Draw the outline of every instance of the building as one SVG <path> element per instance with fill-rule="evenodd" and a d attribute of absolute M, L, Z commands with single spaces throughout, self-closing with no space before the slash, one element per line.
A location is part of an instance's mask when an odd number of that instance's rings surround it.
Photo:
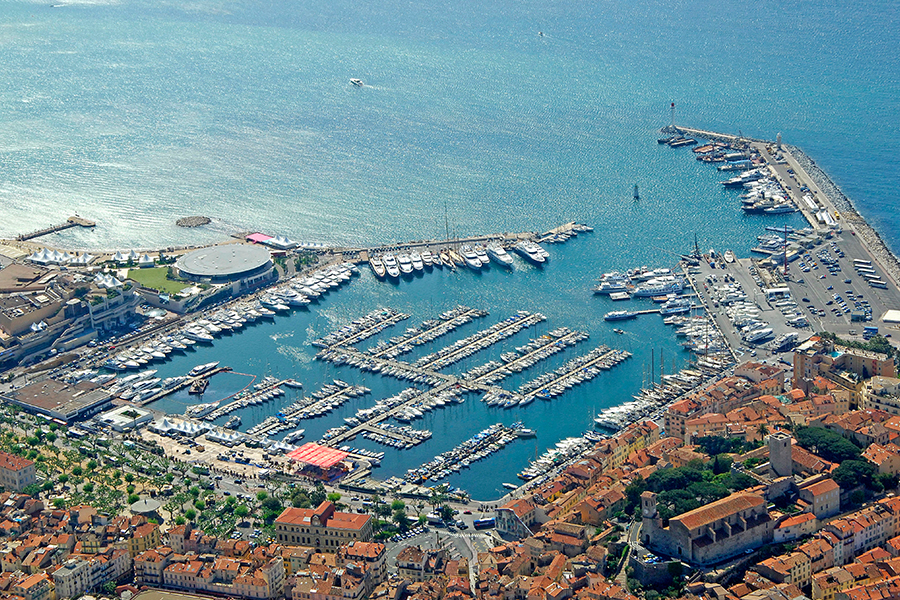
<path fill-rule="evenodd" d="M 511 501 L 501 507 L 495 508 L 496 530 L 502 534 L 510 535 L 516 538 L 525 538 L 532 535 L 531 526 L 536 523 L 536 512 L 534 503 L 525 498 Z"/>
<path fill-rule="evenodd" d="M 819 519 L 824 519 L 836 515 L 840 509 L 840 488 L 836 482 L 831 478 L 827 478 L 808 485 L 802 485 L 798 491 L 799 497 L 810 505 L 812 513 Z"/>
<path fill-rule="evenodd" d="M 224 244 L 202 248 L 186 254 L 179 258 L 175 264 L 175 270 L 179 276 L 189 280 L 213 284 L 237 284 L 239 292 L 241 287 L 252 287 L 273 277 L 274 267 L 269 251 L 262 246 L 250 244 Z"/>
<path fill-rule="evenodd" d="M 777 583 L 793 584 L 800 588 L 804 587 L 809 583 L 811 576 L 811 565 L 809 557 L 801 552 L 792 552 L 791 554 L 772 557 L 757 564 L 754 569 L 765 577 Z"/>
<path fill-rule="evenodd" d="M 900 474 L 900 456 L 895 445 L 891 444 L 887 446 L 883 446 L 873 443 L 860 455 L 869 462 L 875 465 L 878 469 L 879 473 L 895 475 Z"/>
<path fill-rule="evenodd" d="M 873 409 L 880 410 L 893 415 L 900 415 L 900 379 L 893 377 L 887 377 L 875 376 L 865 382 L 862 391 L 862 396 L 860 404 L 860 408 L 868 410 Z"/>
<path fill-rule="evenodd" d="M 757 548 L 773 540 L 774 523 L 766 509 L 766 502 L 762 496 L 747 492 L 737 492 L 727 497 L 673 518 L 664 524 L 657 511 L 656 494 L 648 491 L 641 494 L 641 505 L 643 520 L 641 536 L 644 545 L 652 550 L 692 564 L 707 566 L 735 556 L 747 550 Z"/>
<path fill-rule="evenodd" d="M 128 405 L 124 405 L 101 414 L 95 418 L 102 424 L 109 425 L 114 430 L 118 432 L 123 432 L 131 430 L 153 421 L 153 414 L 149 411 L 136 407 Z"/>
<path fill-rule="evenodd" d="M 396 566 L 399 575 L 416 582 L 422 582 L 442 572 L 446 557 L 446 550 L 424 550 L 418 546 L 407 546 L 397 555 Z"/>
<path fill-rule="evenodd" d="M 95 555 L 82 555 L 74 554 L 58 569 L 52 575 L 58 599 L 76 597 L 88 591 L 98 589 L 106 582 L 115 581 L 130 571 L 132 566 L 131 558 L 127 550 L 120 548 L 108 548 L 104 553 Z"/>
<path fill-rule="evenodd" d="M 861 400 L 863 380 L 873 377 L 895 377 L 896 373 L 893 358 L 880 353 L 840 346 L 829 340 L 814 336 L 795 349 L 794 354 L 793 387 L 808 393 L 812 382 L 819 376 L 835 383 L 838 387 L 851 392 L 851 402 L 858 404 Z"/>
<path fill-rule="evenodd" d="M 383 543 L 371 542 L 351 542 L 338 549 L 336 560 L 338 566 L 343 567 L 351 563 L 366 565 L 367 579 L 367 585 L 376 586 L 385 580 L 386 574 L 386 547 Z M 370 588 L 367 593 L 371 592 Z"/>
<path fill-rule="evenodd" d="M 769 450 L 769 455 L 770 467 L 773 473 L 777 477 L 787 477 L 791 476 L 793 472 L 792 455 L 792 439 L 791 435 L 783 432 L 777 432 L 768 436 L 767 443 Z"/>
<path fill-rule="evenodd" d="M 0 452 L 0 484 L 5 490 L 9 491 L 13 490 L 19 492 L 23 491 L 25 487 L 36 483 L 35 463 L 30 460 L 4 452 Z"/>
<path fill-rule="evenodd" d="M 87 381 L 71 384 L 51 379 L 46 379 L 0 394 L 0 400 L 19 406 L 31 413 L 41 414 L 70 423 L 88 418 L 100 412 L 111 405 L 112 398 L 108 390 L 94 383 Z"/>
<path fill-rule="evenodd" d="M 275 521 L 277 541 L 287 545 L 301 545 L 313 547 L 316 551 L 334 553 L 342 545 L 353 541 L 370 542 L 373 538 L 373 527 L 371 515 L 337 512 L 333 503 L 325 501 L 315 509 L 286 508 Z"/>

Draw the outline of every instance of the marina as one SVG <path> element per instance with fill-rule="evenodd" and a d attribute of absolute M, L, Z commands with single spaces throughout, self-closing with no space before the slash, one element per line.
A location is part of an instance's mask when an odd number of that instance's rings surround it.
<path fill-rule="evenodd" d="M 410 469 L 405 476 L 406 481 L 411 483 L 422 484 L 428 481 L 439 481 L 454 473 L 466 468 L 500 450 L 511 442 L 519 438 L 517 432 L 524 428 L 520 422 L 508 427 L 497 423 L 456 446 L 452 449 L 437 456 L 432 460 L 414 469 Z"/>

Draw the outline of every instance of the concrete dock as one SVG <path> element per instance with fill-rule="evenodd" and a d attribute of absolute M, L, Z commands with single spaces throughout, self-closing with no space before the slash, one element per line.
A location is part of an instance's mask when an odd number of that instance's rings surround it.
<path fill-rule="evenodd" d="M 90 220 L 77 216 L 71 216 L 63 223 L 51 226 L 35 231 L 17 236 L 16 241 L 25 241 L 78 226 L 78 227 L 91 228 L 95 227 L 96 223 Z"/>

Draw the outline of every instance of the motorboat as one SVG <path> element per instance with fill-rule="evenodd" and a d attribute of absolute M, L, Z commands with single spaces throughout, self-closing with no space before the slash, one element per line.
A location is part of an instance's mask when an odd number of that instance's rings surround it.
<path fill-rule="evenodd" d="M 384 264 L 380 257 L 372 256 L 369 261 L 370 266 L 374 274 L 379 278 L 384 278 L 386 275 L 386 269 Z"/>

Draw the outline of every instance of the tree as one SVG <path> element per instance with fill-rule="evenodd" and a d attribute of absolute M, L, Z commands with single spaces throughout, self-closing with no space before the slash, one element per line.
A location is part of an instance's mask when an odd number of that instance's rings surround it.
<path fill-rule="evenodd" d="M 387 517 L 391 515 L 391 506 L 383 502 L 378 503 L 380 504 L 375 505 L 375 511 L 377 515 L 383 517 Z"/>
<path fill-rule="evenodd" d="M 94 490 L 94 484 L 90 482 L 83 484 L 82 490 L 86 493 L 91 494 Z"/>
<path fill-rule="evenodd" d="M 137 502 L 141 499 L 140 498 L 137 494 L 130 494 L 127 499 L 129 505 Z"/>
<path fill-rule="evenodd" d="M 93 470 L 97 468 L 98 464 L 96 460 L 92 459 L 88 461 L 87 466 L 88 470 Z"/>
<path fill-rule="evenodd" d="M 315 488 L 309 495 L 311 505 L 315 506 L 319 505 L 327 499 L 327 497 L 323 483 L 317 483 Z"/>
<path fill-rule="evenodd" d="M 186 520 L 183 516 L 179 516 L 175 518 L 175 524 L 177 525 L 181 525 L 185 523 L 187 521 Z"/>
<path fill-rule="evenodd" d="M 196 517 L 197 516 L 197 512 L 193 509 L 189 509 L 185 512 L 184 516 L 190 521 L 193 521 Z"/>
<path fill-rule="evenodd" d="M 391 506 L 391 510 L 395 511 L 400 510 L 404 510 L 405 508 L 405 504 L 402 500 L 396 499 L 392 501 Z"/>
<path fill-rule="evenodd" d="M 103 590 L 106 594 L 113 595 L 115 592 L 116 586 L 116 582 L 111 580 L 106 582 L 101 586 Z"/>
<path fill-rule="evenodd" d="M 172 483 L 174 479 L 174 475 L 171 473 L 166 473 L 165 478 L 166 482 L 171 484 Z"/>
<path fill-rule="evenodd" d="M 72 475 L 79 477 L 83 474 L 83 470 L 80 466 L 76 466 L 72 468 Z"/>
<path fill-rule="evenodd" d="M 45 439 L 51 444 L 53 444 L 57 439 L 57 435 L 51 431 L 51 432 L 46 434 Z"/>
<path fill-rule="evenodd" d="M 257 500 L 261 502 L 265 500 L 268 496 L 267 492 L 263 491 L 259 491 L 256 495 Z"/>
<path fill-rule="evenodd" d="M 125 476 L 125 481 L 129 483 L 133 482 L 135 478 L 133 474 L 131 473 L 126 473 Z"/>
<path fill-rule="evenodd" d="M 69 481 L 69 477 L 67 474 L 63 473 L 64 474 L 59 475 L 58 480 L 61 484 L 65 484 Z"/>
<path fill-rule="evenodd" d="M 844 490 L 851 490 L 861 485 L 867 489 L 875 492 L 879 492 L 883 490 L 883 486 L 881 482 L 876 479 L 877 469 L 873 464 L 863 460 L 848 460 L 841 463 L 841 465 L 833 472 L 832 476 L 836 483 Z"/>
<path fill-rule="evenodd" d="M 47 480 L 49 481 L 44 481 L 44 482 L 41 486 L 41 490 L 45 492 L 49 491 L 53 489 L 53 485 L 51 481 Z M 90 490 L 86 490 L 84 491 L 88 491 Z M 89 485 L 91 484 L 86 484 Z"/>
<path fill-rule="evenodd" d="M 269 497 L 261 502 L 261 505 L 265 510 L 273 512 L 279 512 L 282 508 L 282 504 L 277 498 Z"/>
<path fill-rule="evenodd" d="M 198 498 L 194 503 L 195 508 L 199 510 L 205 509 L 205 505 L 204 501 Z"/>
<path fill-rule="evenodd" d="M 195 499 L 199 497 L 200 493 L 200 489 L 196 486 L 192 486 L 188 491 L 188 493 L 194 497 Z"/>
<path fill-rule="evenodd" d="M 410 521 L 405 511 L 401 508 L 393 512 L 393 520 L 397 525 L 401 532 L 405 532 L 409 529 Z"/>
<path fill-rule="evenodd" d="M 332 503 L 336 503 L 340 501 L 341 497 L 342 497 L 340 493 L 334 492 L 330 493 L 328 493 L 326 497 L 328 501 Z"/>
<path fill-rule="evenodd" d="M 861 449 L 849 440 L 836 433 L 820 427 L 803 427 L 794 432 L 794 436 L 800 445 L 826 460 L 839 463 L 849 460 L 856 460 L 860 457 Z"/>
<path fill-rule="evenodd" d="M 248 507 L 244 505 L 240 505 L 235 509 L 234 514 L 238 517 L 242 519 L 249 515 L 249 511 Z"/>
<path fill-rule="evenodd" d="M 58 509 L 62 509 L 65 508 L 66 504 L 65 500 L 62 498 L 56 498 L 53 502 L 53 506 Z"/>
<path fill-rule="evenodd" d="M 439 512 L 442 519 L 446 522 L 451 522 L 453 519 L 453 509 L 449 505 L 445 504 L 439 508 Z"/>

